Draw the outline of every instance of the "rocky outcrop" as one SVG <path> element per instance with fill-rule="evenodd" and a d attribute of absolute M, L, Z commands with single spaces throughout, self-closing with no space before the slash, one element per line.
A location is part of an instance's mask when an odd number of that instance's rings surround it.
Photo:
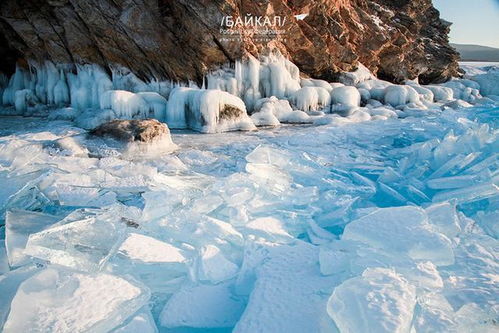
<path fill-rule="evenodd" d="M 107 136 L 125 142 L 136 142 L 149 143 L 157 141 L 167 136 L 170 137 L 170 132 L 166 124 L 160 122 L 154 119 L 146 119 L 144 120 L 115 120 L 105 123 L 90 131 L 90 134 L 103 137 Z"/>
<path fill-rule="evenodd" d="M 152 158 L 156 158 L 161 155 L 170 153 L 178 148 L 176 144 L 173 143 L 168 126 L 154 119 L 147 119 L 137 120 L 113 120 L 102 124 L 89 132 L 91 135 L 100 140 L 99 137 L 115 139 L 114 144 L 108 140 L 107 144 L 113 147 L 112 149 L 123 158 L 133 160 L 138 160 Z M 92 156 L 97 157 L 104 157 L 108 152 L 103 155 L 102 150 L 94 146 L 89 149 Z"/>
<path fill-rule="evenodd" d="M 126 67 L 142 78 L 152 77 L 176 80 L 193 80 L 201 82 L 207 71 L 250 54 L 257 56 L 272 47 L 279 49 L 307 75 L 332 81 L 342 71 L 353 70 L 360 61 L 381 78 L 396 82 L 417 77 L 424 83 L 441 81 L 458 74 L 457 53 L 448 44 L 449 23 L 442 20 L 430 0 L 320 0 L 316 1 L 298 0 L 259 0 L 255 1 L 215 0 L 28 0 L 23 1 L 3 0 L 0 4 L 0 55 L 4 60 L 3 70 L 8 72 L 16 58 L 46 60 L 63 63 L 98 63 L 108 70 L 118 65 Z M 262 35 L 261 31 L 266 28 L 278 34 Z M 281 24 L 269 26 L 265 20 Z"/>

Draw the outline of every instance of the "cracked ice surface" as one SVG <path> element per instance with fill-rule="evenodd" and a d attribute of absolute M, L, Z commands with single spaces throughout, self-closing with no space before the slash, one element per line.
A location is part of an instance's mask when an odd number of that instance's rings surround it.
<path fill-rule="evenodd" d="M 287 126 L 256 132 L 201 135 L 185 131 L 172 132 L 173 141 L 181 147 L 176 153 L 145 160 L 125 160 L 112 145 L 84 137 L 81 130 L 64 121 L 48 121 L 32 118 L 2 118 L 0 125 L 0 203 L 2 220 L 0 258 L 0 323 L 6 332 L 35 330 L 57 332 L 155 331 L 166 332 L 337 332 L 491 332 L 497 329 L 499 288 L 498 283 L 499 149 L 497 108 L 476 108 L 444 111 L 436 115 L 347 124 Z M 73 155 L 53 148 L 52 142 L 70 136 L 89 153 Z"/>

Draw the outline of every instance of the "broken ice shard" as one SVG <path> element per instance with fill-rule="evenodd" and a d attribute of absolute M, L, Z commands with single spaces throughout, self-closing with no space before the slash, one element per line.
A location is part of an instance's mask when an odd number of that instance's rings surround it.
<path fill-rule="evenodd" d="M 454 263 L 454 256 L 450 240 L 444 235 L 434 231 L 429 224 L 425 211 L 417 207 L 405 206 L 406 207 L 383 208 L 379 209 L 352 222 L 346 226 L 342 239 L 358 241 L 366 244 L 374 248 L 382 249 L 396 255 L 397 253 L 408 256 L 415 260 L 429 260 L 433 262 L 437 265 L 448 265 Z"/>
<path fill-rule="evenodd" d="M 114 257 L 110 259 L 108 269 L 114 273 L 119 275 L 130 274 L 150 288 L 153 292 L 156 291 L 168 292 L 172 288 L 182 281 L 181 277 L 185 277 L 187 272 L 187 264 L 186 252 L 170 244 L 148 236 L 135 233 L 130 233 L 119 248 L 117 253 Z"/>
<path fill-rule="evenodd" d="M 56 333 L 69 332 L 107 332 L 122 323 L 139 309 L 149 300 L 150 294 L 148 290 L 135 282 L 131 282 L 119 277 L 107 274 L 84 274 L 51 268 L 47 268 L 26 280 L 20 286 L 11 304 L 11 310 L 4 327 L 4 333 L 17 332 L 52 332 Z"/>
<path fill-rule="evenodd" d="M 150 310 L 148 309 L 146 305 L 124 325 L 111 332 L 116 333 L 157 333 L 158 331 Z"/>
<path fill-rule="evenodd" d="M 103 214 L 90 216 L 73 222 L 65 224 L 57 225 L 43 231 L 31 235 L 27 243 L 25 253 L 34 257 L 45 260 L 52 263 L 83 271 L 96 271 L 100 269 L 113 253 L 114 254 L 121 243 L 124 237 L 126 230 L 126 224 L 121 221 L 119 216 L 113 216 L 113 214 Z"/>
<path fill-rule="evenodd" d="M 29 256 L 24 253 L 27 241 L 30 235 L 39 232 L 57 222 L 61 218 L 57 216 L 17 209 L 12 209 L 6 213 L 6 237 L 5 241 L 10 265 L 14 267 L 23 265 L 29 263 Z"/>
<path fill-rule="evenodd" d="M 487 199 L 499 195 L 499 187 L 493 183 L 486 183 L 477 185 L 444 192 L 440 192 L 435 195 L 432 200 L 433 202 L 437 202 L 450 200 L 455 199 L 458 204 L 473 202 L 480 200 Z"/>
<path fill-rule="evenodd" d="M 209 245 L 202 248 L 200 256 L 198 260 L 197 270 L 198 278 L 203 281 L 209 281 L 213 283 L 218 283 L 234 277 L 238 270 L 238 266 L 226 258 L 221 252 L 219 248 L 213 245 Z"/>

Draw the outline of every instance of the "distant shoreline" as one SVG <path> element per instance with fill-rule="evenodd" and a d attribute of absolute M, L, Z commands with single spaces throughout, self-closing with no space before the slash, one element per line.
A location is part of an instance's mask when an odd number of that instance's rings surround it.
<path fill-rule="evenodd" d="M 451 43 L 451 46 L 455 48 L 460 55 L 461 61 L 474 62 L 499 62 L 499 49 L 497 48 L 490 47 L 478 45 L 456 44 Z"/>
<path fill-rule="evenodd" d="M 499 66 L 499 61 L 471 61 L 467 60 L 465 61 L 461 60 L 457 62 L 461 65 L 484 65 L 486 66 L 491 65 L 495 65 Z"/>
<path fill-rule="evenodd" d="M 475 60 L 471 60 L 465 59 L 467 60 L 460 60 L 459 63 L 463 63 L 464 61 L 464 63 L 468 62 L 477 63 L 498 63 L 499 61 L 491 61 Z"/>

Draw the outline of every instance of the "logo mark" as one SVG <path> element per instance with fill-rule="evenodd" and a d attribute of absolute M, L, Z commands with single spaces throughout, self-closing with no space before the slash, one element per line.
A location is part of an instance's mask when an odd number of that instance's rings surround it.
<path fill-rule="evenodd" d="M 301 20 L 303 20 L 310 14 L 306 13 L 304 14 L 294 15 L 295 18 L 300 21 Z"/>

